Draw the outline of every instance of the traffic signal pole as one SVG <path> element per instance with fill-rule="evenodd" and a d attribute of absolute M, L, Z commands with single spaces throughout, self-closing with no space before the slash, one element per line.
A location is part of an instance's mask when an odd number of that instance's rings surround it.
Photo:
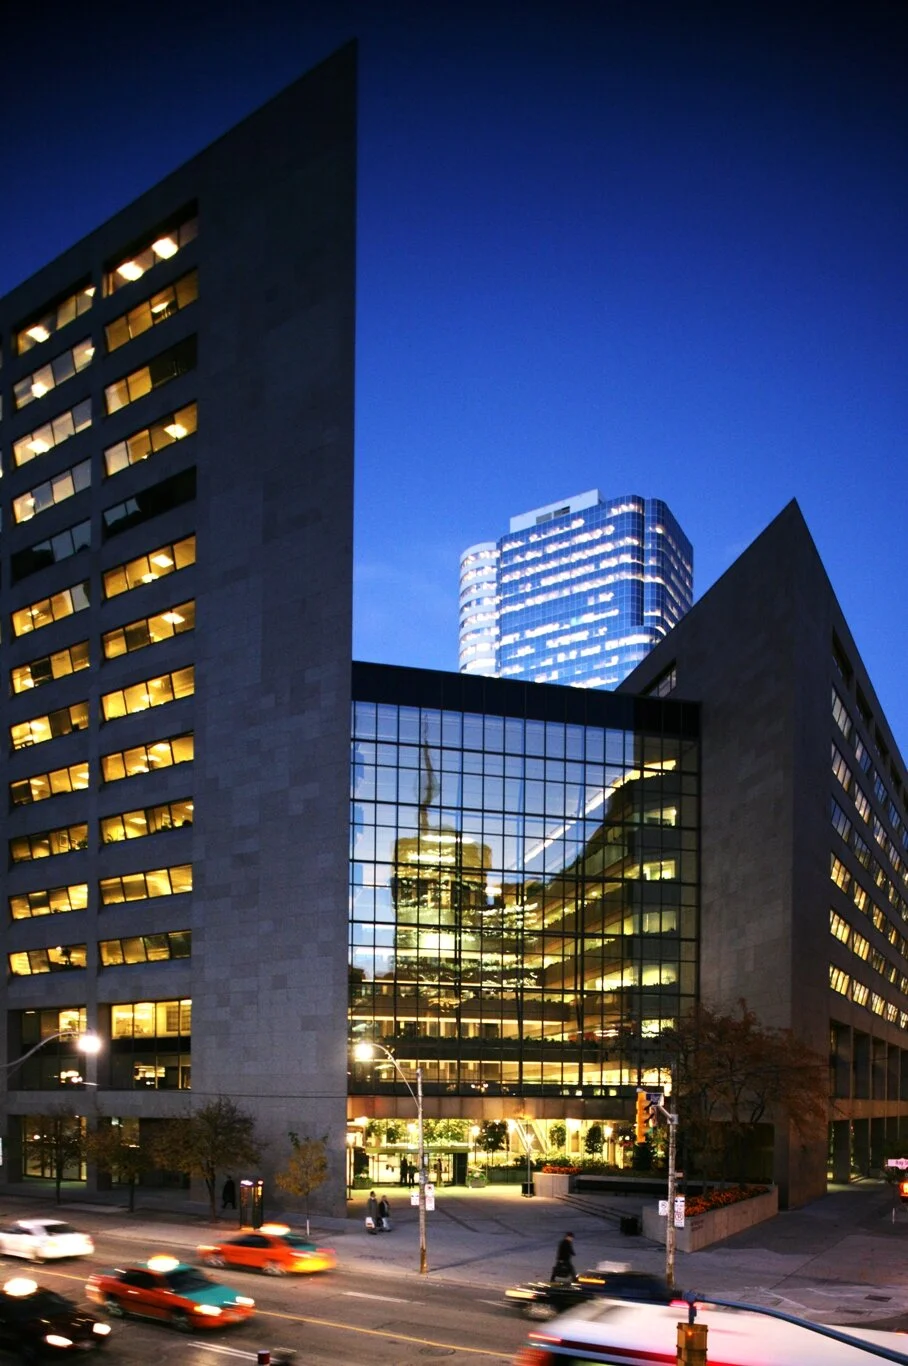
<path fill-rule="evenodd" d="M 666 1280 L 669 1288 L 674 1288 L 676 1238 L 675 1215 L 676 1181 L 676 1157 L 678 1116 L 663 1109 L 669 1128 L 668 1159 L 668 1179 L 667 1184 L 668 1206 L 666 1229 Z"/>

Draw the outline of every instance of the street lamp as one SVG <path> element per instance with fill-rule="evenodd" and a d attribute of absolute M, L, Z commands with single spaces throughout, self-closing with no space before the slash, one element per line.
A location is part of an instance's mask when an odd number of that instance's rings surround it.
<path fill-rule="evenodd" d="M 9 1070 L 21 1064 L 46 1045 L 58 1039 L 75 1040 L 78 1048 L 85 1053 L 90 1055 L 97 1054 L 102 1046 L 102 1041 L 94 1032 L 87 1032 L 78 1034 L 71 1030 L 63 1030 L 51 1034 L 42 1039 L 26 1053 L 12 1061 L 0 1063 L 0 1069 Z"/>
<path fill-rule="evenodd" d="M 422 1068 L 416 1067 L 416 1088 L 415 1092 L 392 1052 L 380 1043 L 363 1041 L 354 1047 L 354 1057 L 360 1061 L 371 1061 L 376 1050 L 384 1054 L 399 1075 L 416 1104 L 417 1110 L 418 1144 L 418 1200 L 419 1222 L 420 1261 L 419 1269 L 420 1274 L 428 1274 L 426 1239 L 426 1174 L 424 1140 Z"/>
<path fill-rule="evenodd" d="M 526 1151 L 527 1167 L 527 1177 L 525 1194 L 530 1197 L 533 1193 L 532 1160 L 532 1149 L 533 1137 L 529 1122 L 525 1121 L 525 1129 L 516 1119 L 508 1119 L 508 1127 L 517 1132 L 522 1141 Z"/>

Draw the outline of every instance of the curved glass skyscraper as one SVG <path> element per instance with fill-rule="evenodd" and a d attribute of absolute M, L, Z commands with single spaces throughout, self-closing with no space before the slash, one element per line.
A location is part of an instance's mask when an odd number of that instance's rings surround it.
<path fill-rule="evenodd" d="M 692 604 L 693 547 L 664 501 L 629 495 L 604 500 L 595 489 L 512 518 L 509 533 L 496 542 L 485 542 L 467 549 L 461 559 L 460 672 L 598 688 L 615 688 L 684 615 Z"/>

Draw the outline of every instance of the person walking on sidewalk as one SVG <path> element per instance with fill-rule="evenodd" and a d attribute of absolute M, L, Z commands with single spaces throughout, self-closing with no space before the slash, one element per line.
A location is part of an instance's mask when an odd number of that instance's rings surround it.
<path fill-rule="evenodd" d="M 573 1232 L 567 1232 L 561 1240 L 557 1249 L 555 1262 L 551 1271 L 550 1280 L 562 1279 L 573 1280 L 576 1276 L 576 1271 L 573 1259 L 574 1253 Z"/>
<path fill-rule="evenodd" d="M 236 1189 L 234 1180 L 232 1176 L 228 1176 L 224 1183 L 222 1191 L 222 1211 L 228 1208 L 236 1209 Z"/>

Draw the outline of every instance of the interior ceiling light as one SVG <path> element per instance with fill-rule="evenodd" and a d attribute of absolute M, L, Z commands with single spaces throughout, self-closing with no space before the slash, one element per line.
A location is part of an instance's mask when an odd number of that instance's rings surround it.
<path fill-rule="evenodd" d="M 164 431 L 175 440 L 182 439 L 187 433 L 187 428 L 180 423 L 175 422 L 165 426 Z"/>
<path fill-rule="evenodd" d="M 39 438 L 37 438 L 29 443 L 28 447 L 34 454 L 39 455 L 45 453 L 51 449 L 50 444 Z"/>
<path fill-rule="evenodd" d="M 173 566 L 173 560 L 163 552 L 155 555 L 151 556 L 151 563 L 163 568 Z"/>
<path fill-rule="evenodd" d="M 166 236 L 159 239 L 152 244 L 152 249 L 156 255 L 163 259 L 167 259 L 173 256 L 178 251 L 178 247 L 172 238 Z"/>
<path fill-rule="evenodd" d="M 144 273 L 144 269 L 136 261 L 126 261 L 117 267 L 116 273 L 126 280 L 131 281 L 139 279 Z"/>
<path fill-rule="evenodd" d="M 49 339 L 50 333 L 46 327 L 42 324 L 37 324 L 27 330 L 26 334 L 30 337 L 37 343 L 41 343 Z"/>
<path fill-rule="evenodd" d="M 171 624 L 179 624 L 183 623 L 185 619 L 183 616 L 176 612 L 171 611 L 163 613 L 163 620 Z"/>

